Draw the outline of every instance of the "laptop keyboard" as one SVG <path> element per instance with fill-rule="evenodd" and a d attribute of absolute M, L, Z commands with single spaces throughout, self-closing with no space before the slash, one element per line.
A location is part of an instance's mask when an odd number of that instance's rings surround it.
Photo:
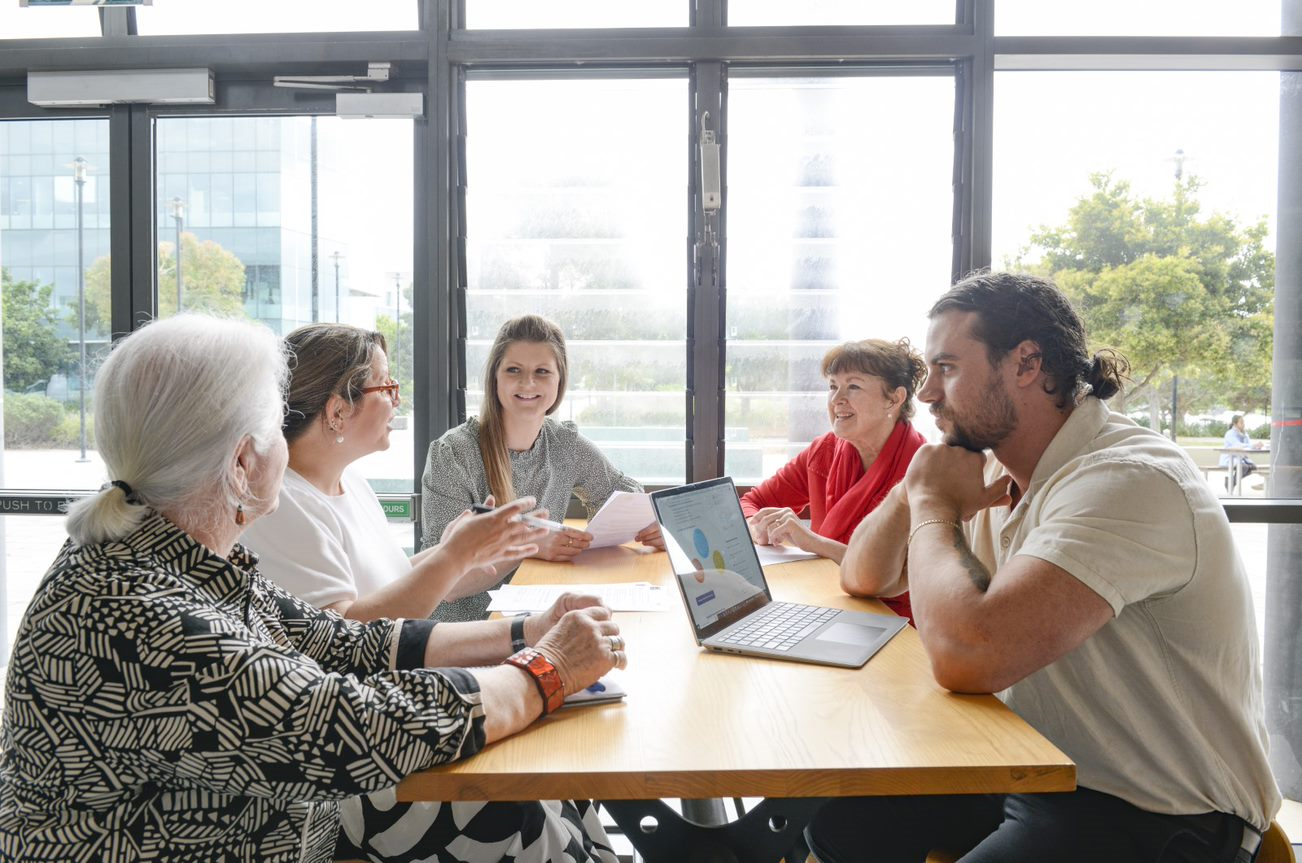
<path fill-rule="evenodd" d="M 739 646 L 787 651 L 828 620 L 841 612 L 837 609 L 773 601 L 758 613 L 719 635 L 716 640 Z"/>

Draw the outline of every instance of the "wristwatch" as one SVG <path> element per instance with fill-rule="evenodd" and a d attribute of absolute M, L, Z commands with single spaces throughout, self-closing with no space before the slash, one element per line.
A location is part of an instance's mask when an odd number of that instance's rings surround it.
<path fill-rule="evenodd" d="M 526 641 L 524 632 L 525 620 L 529 615 L 527 613 L 513 618 L 510 624 L 510 630 L 511 648 L 513 652 L 519 652 L 528 646 Z"/>
<path fill-rule="evenodd" d="M 564 686 L 554 664 L 535 648 L 526 647 L 505 659 L 503 663 L 513 665 L 526 671 L 531 677 L 543 700 L 543 714 L 546 715 L 558 709 L 563 703 L 565 698 Z"/>

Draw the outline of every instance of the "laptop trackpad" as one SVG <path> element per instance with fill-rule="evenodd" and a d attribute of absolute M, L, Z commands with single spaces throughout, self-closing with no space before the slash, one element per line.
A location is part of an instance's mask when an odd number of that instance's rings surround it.
<path fill-rule="evenodd" d="M 869 645 L 880 639 L 885 630 L 884 628 L 840 622 L 834 622 L 814 638 L 818 641 L 831 641 L 839 643 L 854 645 Z"/>

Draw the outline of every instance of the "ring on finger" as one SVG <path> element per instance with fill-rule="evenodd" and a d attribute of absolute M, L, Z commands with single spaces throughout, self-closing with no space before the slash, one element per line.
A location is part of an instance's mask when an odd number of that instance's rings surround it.
<path fill-rule="evenodd" d="M 620 650 L 616 650 L 613 655 L 614 661 L 614 666 L 619 669 L 624 669 L 627 665 L 627 657 L 624 651 Z"/>
<path fill-rule="evenodd" d="M 611 651 L 621 651 L 625 644 L 624 639 L 619 634 L 609 636 Z"/>

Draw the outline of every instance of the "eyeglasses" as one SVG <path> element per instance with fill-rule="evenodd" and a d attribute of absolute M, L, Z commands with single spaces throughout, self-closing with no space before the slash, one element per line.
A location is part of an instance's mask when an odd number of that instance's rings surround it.
<path fill-rule="evenodd" d="M 391 379 L 386 383 L 381 385 L 360 388 L 360 392 L 364 394 L 375 392 L 384 392 L 392 403 L 396 406 L 400 403 L 400 394 L 399 390 L 400 386 L 398 382 Z"/>

